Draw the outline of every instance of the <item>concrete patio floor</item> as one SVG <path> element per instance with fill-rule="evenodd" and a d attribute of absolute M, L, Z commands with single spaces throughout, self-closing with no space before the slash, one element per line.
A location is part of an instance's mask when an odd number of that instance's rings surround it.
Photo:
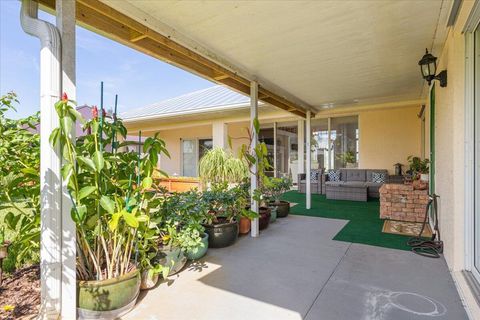
<path fill-rule="evenodd" d="M 257 238 L 243 237 L 233 246 L 221 249 L 211 249 L 201 261 L 187 265 L 183 271 L 140 297 L 135 309 L 122 319 L 211 319 L 269 319 L 344 320 L 361 319 L 366 320 L 399 319 L 468 319 L 444 259 L 431 259 L 418 256 L 410 252 L 330 240 L 345 225 L 347 221 L 301 216 L 289 216 L 274 223 Z"/>

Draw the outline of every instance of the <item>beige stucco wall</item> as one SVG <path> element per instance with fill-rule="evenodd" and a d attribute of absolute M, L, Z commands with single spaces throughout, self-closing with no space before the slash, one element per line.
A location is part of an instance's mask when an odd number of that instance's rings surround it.
<path fill-rule="evenodd" d="M 181 147 L 180 140 L 183 139 L 212 138 L 212 129 L 211 125 L 203 125 L 201 126 L 192 126 L 187 129 L 186 128 L 166 130 L 160 130 L 160 137 L 166 142 L 166 147 L 170 154 L 170 158 L 165 156 L 161 156 L 160 161 L 160 168 L 164 171 L 171 175 L 176 174 L 181 175 L 181 166 L 180 162 L 181 156 L 180 157 Z"/>
<path fill-rule="evenodd" d="M 410 155 L 420 156 L 421 148 L 421 121 L 417 116 L 420 106 L 412 106 L 408 107 L 367 111 L 359 113 L 359 168 L 384 169 L 388 169 L 393 175 L 395 163 L 407 164 L 407 157 Z"/>
<path fill-rule="evenodd" d="M 467 1 L 462 6 L 462 10 L 454 28 L 450 30 L 443 52 L 439 59 L 438 70 L 448 69 L 448 87 L 442 88 L 436 83 L 435 94 L 435 158 L 436 162 L 435 191 L 440 196 L 439 203 L 439 215 L 440 225 L 445 247 L 445 255 L 449 268 L 455 271 L 464 269 L 464 234 L 465 230 L 464 219 L 464 174 L 465 159 L 464 154 L 465 132 L 465 109 L 464 105 L 465 85 L 465 36 L 461 33 L 472 4 Z"/>

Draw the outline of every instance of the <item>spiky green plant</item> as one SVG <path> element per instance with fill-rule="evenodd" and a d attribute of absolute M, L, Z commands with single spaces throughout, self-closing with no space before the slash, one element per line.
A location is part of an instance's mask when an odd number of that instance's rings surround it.
<path fill-rule="evenodd" d="M 236 158 L 230 153 L 219 147 L 215 147 L 207 152 L 200 161 L 200 178 L 204 184 L 209 183 L 240 183 L 244 178 L 248 176 L 248 168 L 245 162 L 238 158 Z"/>

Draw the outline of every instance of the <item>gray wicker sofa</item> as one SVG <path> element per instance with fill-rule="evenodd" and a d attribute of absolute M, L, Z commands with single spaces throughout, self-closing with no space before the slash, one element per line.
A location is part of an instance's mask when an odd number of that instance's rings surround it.
<path fill-rule="evenodd" d="M 322 176 L 322 188 L 323 194 L 325 194 L 327 199 L 345 200 L 362 201 L 366 201 L 370 198 L 379 198 L 379 190 L 383 183 L 373 182 L 372 175 L 374 172 L 384 174 L 385 179 L 384 183 L 388 182 L 389 177 L 387 169 L 339 169 L 340 175 L 340 181 L 329 181 L 328 173 L 324 173 Z"/>
<path fill-rule="evenodd" d="M 311 187 L 311 193 L 314 194 L 324 194 L 322 187 L 322 185 L 324 185 L 323 177 L 324 171 L 323 169 L 312 169 L 312 170 L 315 174 L 316 179 L 311 179 L 310 185 Z M 298 189 L 299 193 L 306 193 L 306 175 L 305 173 L 301 173 L 299 174 L 298 175 Z"/>

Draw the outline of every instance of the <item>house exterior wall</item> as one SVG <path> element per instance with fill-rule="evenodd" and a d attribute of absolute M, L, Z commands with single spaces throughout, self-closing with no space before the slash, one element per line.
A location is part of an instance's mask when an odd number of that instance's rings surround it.
<path fill-rule="evenodd" d="M 394 172 L 394 163 L 401 163 L 405 165 L 404 170 L 407 168 L 407 158 L 409 155 L 420 156 L 421 150 L 421 120 L 417 117 L 421 106 L 412 106 L 408 107 L 398 108 L 383 110 L 372 110 L 359 113 L 359 168 L 382 169 L 387 169 L 392 175 Z"/>

